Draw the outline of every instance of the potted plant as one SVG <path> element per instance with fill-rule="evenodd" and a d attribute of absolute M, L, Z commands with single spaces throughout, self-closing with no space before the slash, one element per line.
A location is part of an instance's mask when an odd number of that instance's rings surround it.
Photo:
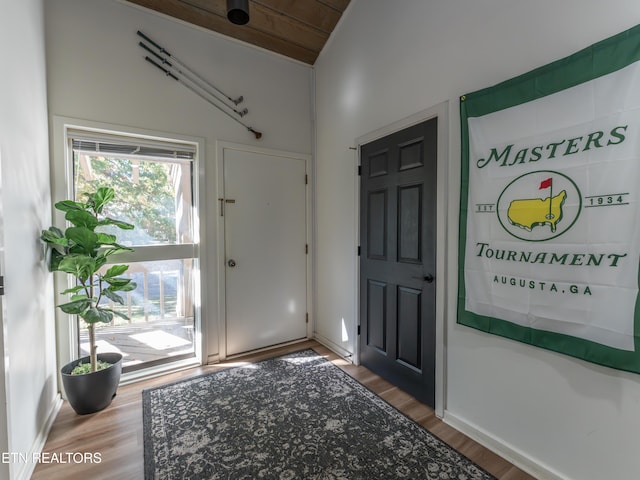
<path fill-rule="evenodd" d="M 70 301 L 57 306 L 65 313 L 79 316 L 86 323 L 89 339 L 90 355 L 67 364 L 61 370 L 63 384 L 69 403 L 78 414 L 94 413 L 107 407 L 115 396 L 122 369 L 121 363 L 122 355 L 118 353 L 98 353 L 95 338 L 95 327 L 98 322 L 110 323 L 115 315 L 128 319 L 126 315 L 104 304 L 103 299 L 108 299 L 119 304 L 124 304 L 124 300 L 118 292 L 127 292 L 136 288 L 135 282 L 120 276 L 128 270 L 128 265 L 106 265 L 111 262 L 111 256 L 133 250 L 117 243 L 116 235 L 97 231 L 98 227 L 113 226 L 127 230 L 135 228 L 131 224 L 103 216 L 104 207 L 115 197 L 114 189 L 107 187 L 100 187 L 93 193 L 86 194 L 86 200 L 82 202 L 67 200 L 56 203 L 55 208 L 65 213 L 65 219 L 72 224 L 63 231 L 54 226 L 42 231 L 41 238 L 48 246 L 48 266 L 50 271 L 66 272 L 75 278 L 75 285 L 62 291 L 62 295 L 70 295 Z"/>

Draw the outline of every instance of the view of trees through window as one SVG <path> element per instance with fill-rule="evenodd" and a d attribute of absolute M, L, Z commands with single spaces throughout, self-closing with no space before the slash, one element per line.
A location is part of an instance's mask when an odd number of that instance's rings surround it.
<path fill-rule="evenodd" d="M 116 190 L 116 198 L 108 207 L 107 215 L 136 225 L 134 230 L 126 231 L 111 227 L 115 231 L 107 233 L 117 233 L 121 243 L 131 245 L 147 245 L 155 243 L 175 243 L 176 239 L 176 195 L 170 172 L 176 169 L 174 164 L 114 157 L 93 156 L 75 153 L 76 177 L 76 197 L 81 198 L 84 193 L 95 190 L 96 186 L 110 186 Z"/>

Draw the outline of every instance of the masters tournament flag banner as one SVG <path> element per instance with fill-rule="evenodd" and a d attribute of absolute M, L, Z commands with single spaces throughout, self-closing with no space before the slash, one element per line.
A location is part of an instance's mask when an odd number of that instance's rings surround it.
<path fill-rule="evenodd" d="M 638 297 L 640 246 L 640 25 L 558 61 L 498 85 L 461 97 L 462 163 L 458 323 L 618 369 L 640 372 L 640 308 Z"/>

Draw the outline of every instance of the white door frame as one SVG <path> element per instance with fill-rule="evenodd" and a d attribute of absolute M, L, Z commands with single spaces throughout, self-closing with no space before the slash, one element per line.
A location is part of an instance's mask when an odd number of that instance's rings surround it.
<path fill-rule="evenodd" d="M 357 150 L 355 170 L 360 164 L 360 146 L 435 117 L 438 117 L 437 148 L 437 183 L 436 248 L 437 252 L 436 265 L 436 333 L 435 412 L 438 417 L 442 418 L 444 414 L 445 401 L 446 361 L 446 346 L 447 292 L 449 277 L 456 277 L 456 271 L 447 276 L 447 260 L 450 250 L 457 253 L 457 248 L 449 249 L 447 243 L 448 225 L 447 221 L 448 203 L 448 154 L 449 106 L 447 101 L 439 104 L 369 133 L 354 139 Z M 360 280 L 359 256 L 355 256 L 355 287 L 356 295 L 355 306 L 356 320 L 360 321 Z M 356 238 L 360 245 L 360 177 L 356 174 L 355 181 L 355 202 L 358 221 L 356 228 Z M 356 342 L 354 356 L 354 363 L 359 364 L 360 337 L 356 336 Z"/>
<path fill-rule="evenodd" d="M 215 211 L 216 219 L 217 240 L 216 250 L 218 314 L 218 359 L 223 360 L 227 358 L 226 338 L 226 270 L 225 219 L 220 214 L 220 203 L 218 199 L 224 198 L 225 187 L 224 182 L 224 150 L 236 150 L 263 155 L 290 158 L 304 161 L 307 178 L 305 206 L 306 218 L 305 232 L 308 251 L 306 258 L 306 306 L 308 315 L 307 332 L 307 338 L 311 338 L 313 333 L 313 296 L 311 280 L 312 276 L 312 252 L 314 248 L 311 243 L 312 233 L 311 210 L 311 155 L 270 149 L 228 142 L 217 141 L 216 170 L 217 183 L 216 187 L 215 198 L 208 199 L 209 207 Z"/>

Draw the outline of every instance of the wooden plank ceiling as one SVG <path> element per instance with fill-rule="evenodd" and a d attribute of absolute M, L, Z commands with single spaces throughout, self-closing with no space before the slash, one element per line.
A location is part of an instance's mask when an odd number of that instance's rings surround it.
<path fill-rule="evenodd" d="M 240 26 L 232 24 L 226 17 L 226 0 L 127 0 L 130 2 L 187 22 L 295 59 L 312 66 L 351 0 L 249 0 L 250 21 L 246 25 Z"/>

